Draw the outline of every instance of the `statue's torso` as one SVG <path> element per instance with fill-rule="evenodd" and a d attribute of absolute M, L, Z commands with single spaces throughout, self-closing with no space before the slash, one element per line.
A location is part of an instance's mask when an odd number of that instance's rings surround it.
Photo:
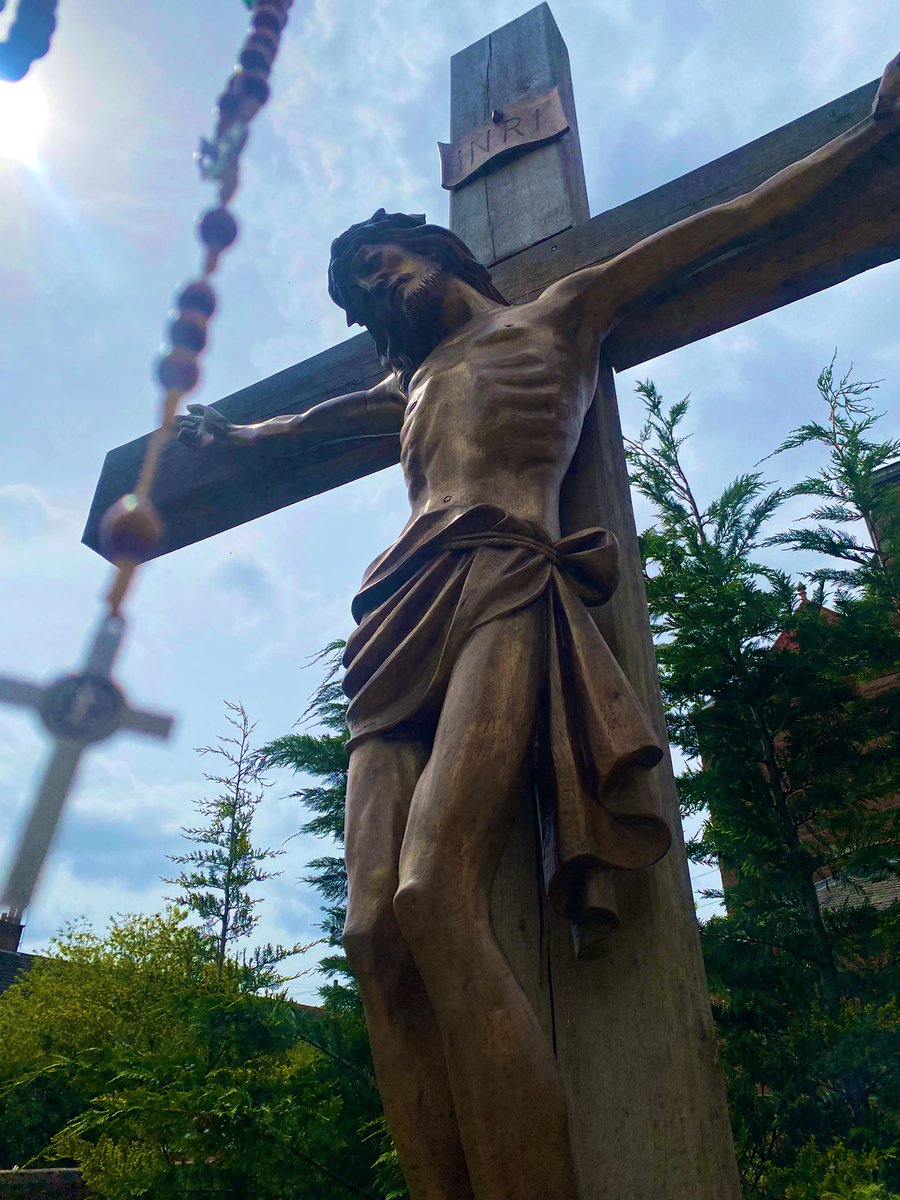
<path fill-rule="evenodd" d="M 523 306 L 497 309 L 480 315 L 439 345 L 413 375 L 401 435 L 401 458 L 414 518 L 422 513 L 489 503 L 542 526 L 553 536 L 558 536 L 559 488 L 579 441 L 582 423 L 597 382 L 597 349 L 587 349 L 554 309 L 539 300 Z"/>

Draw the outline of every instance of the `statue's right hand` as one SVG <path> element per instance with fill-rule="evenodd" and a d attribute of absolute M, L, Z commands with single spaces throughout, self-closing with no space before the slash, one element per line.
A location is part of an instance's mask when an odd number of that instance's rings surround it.
<path fill-rule="evenodd" d="M 188 413 L 176 415 L 175 420 L 176 435 L 179 442 L 194 449 L 204 449 L 216 443 L 223 445 L 230 440 L 229 435 L 235 427 L 213 408 L 199 403 L 192 403 L 187 405 Z"/>

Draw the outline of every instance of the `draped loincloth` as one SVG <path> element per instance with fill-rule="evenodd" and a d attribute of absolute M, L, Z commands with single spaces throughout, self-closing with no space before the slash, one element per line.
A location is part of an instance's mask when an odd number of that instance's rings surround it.
<path fill-rule="evenodd" d="M 543 529 L 488 505 L 419 516 L 367 571 L 352 608 L 358 625 L 346 644 L 344 689 L 349 699 L 350 749 L 372 735 L 433 737 L 453 668 L 468 637 L 482 625 L 532 605 L 544 606 L 546 637 L 535 649 L 544 656 L 544 692 L 536 738 L 536 772 L 545 883 L 551 902 L 577 926 L 615 927 L 618 922 L 608 868 L 635 869 L 652 865 L 667 852 L 672 836 L 648 772 L 663 756 L 644 710 L 584 605 L 605 604 L 616 588 L 618 543 L 608 531 L 590 528 L 552 544 Z"/>

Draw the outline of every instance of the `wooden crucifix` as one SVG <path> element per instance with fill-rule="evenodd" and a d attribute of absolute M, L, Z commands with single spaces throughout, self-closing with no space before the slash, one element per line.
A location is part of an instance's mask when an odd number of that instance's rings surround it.
<path fill-rule="evenodd" d="M 742 225 L 742 206 L 730 208 L 719 236 L 676 252 L 663 286 L 656 262 L 638 247 L 645 237 L 742 195 L 866 117 L 876 88 L 873 84 L 643 198 L 589 222 L 567 54 L 546 4 L 454 57 L 450 163 L 452 228 L 493 271 L 494 282 L 509 301 L 533 301 L 558 280 L 561 300 L 603 314 L 604 295 L 620 287 L 628 305 L 603 344 L 596 396 L 587 411 L 562 490 L 559 529 L 542 542 L 539 517 L 526 502 L 516 521 L 483 521 L 485 502 L 453 495 L 455 482 L 423 512 L 432 521 L 441 501 L 467 510 L 443 544 L 499 598 L 495 554 L 515 554 L 520 575 L 549 594 L 573 549 L 598 561 L 593 598 L 611 587 L 601 538 L 588 545 L 559 536 L 610 528 L 619 540 L 621 576 L 614 598 L 597 610 L 597 625 L 651 720 L 657 742 L 664 734 L 611 369 L 628 366 L 798 298 L 900 254 L 900 209 L 897 198 L 898 138 L 877 138 L 870 124 L 844 142 L 837 173 L 817 164 L 819 187 L 804 191 L 809 174 L 790 174 L 793 203 L 765 210 L 772 218 Z M 504 1004 L 470 1023 L 463 1041 L 445 1026 L 444 1043 L 460 1062 L 481 1046 L 502 1088 L 468 1087 L 466 1069 L 430 1101 L 446 1127 L 444 1191 L 427 1179 L 428 1164 L 416 1160 L 415 1130 L 401 1112 L 392 1120 L 413 1196 L 475 1196 L 477 1200 L 612 1200 L 737 1200 L 739 1192 L 682 844 L 655 866 L 609 872 L 618 900 L 618 931 L 601 941 L 590 921 L 577 922 L 578 961 L 567 922 L 545 903 L 537 877 L 533 809 L 523 794 L 519 818 L 493 885 L 492 927 L 553 1053 L 568 1107 L 568 1133 L 559 1134 L 560 1110 L 523 1081 L 541 1072 L 530 1053 L 503 1060 L 514 1033 L 501 1024 L 493 1045 L 484 1028 Z M 243 424 L 307 410 L 337 394 L 366 392 L 385 404 L 382 436 L 316 447 L 276 460 L 243 450 L 200 456 L 173 446 L 153 494 L 175 548 L 396 461 L 400 440 L 390 418 L 392 390 L 369 391 L 383 375 L 365 335 L 226 399 L 217 408 L 227 420 Z M 522 368 L 522 332 L 530 320 L 488 298 L 487 307 L 456 283 L 442 300 L 440 320 L 464 310 L 482 340 L 470 350 L 501 395 L 503 349 Z M 392 295 L 422 268 L 396 248 L 370 256 L 376 236 L 357 238 L 333 293 L 347 306 L 381 303 L 381 286 Z M 427 979 L 464 950 L 420 906 L 426 891 L 412 861 L 395 913 Z M 140 442 L 108 456 L 84 539 L 91 545 L 105 506 L 130 488 Z M 407 390 L 421 426 L 436 363 L 459 371 L 458 336 L 451 334 L 410 371 Z M 677 804 L 667 763 L 640 779 L 658 794 L 640 813 L 660 812 L 677 829 Z M 361 603 L 362 628 L 410 563 L 400 555 L 369 580 L 376 595 Z M 479 653 L 503 678 L 522 646 L 516 635 L 505 642 L 482 638 Z M 424 759 L 388 748 L 371 770 L 396 775 L 422 769 Z M 451 995 L 441 993 L 448 1020 L 493 978 L 488 968 Z M 411 441 L 405 425 L 407 481 L 415 481 L 424 443 Z M 382 976 L 404 965 L 391 957 L 388 937 L 372 965 Z M 553 313 L 541 309 L 556 356 L 564 337 Z M 592 911 L 614 919 L 601 875 Z M 551 407 L 547 434 L 559 430 L 572 413 Z M 546 1161 L 567 1155 L 572 1165 L 538 1179 Z M 521 604 L 502 619 L 526 625 L 531 609 Z M 558 625 L 573 642 L 582 636 L 574 616 Z M 472 639 L 498 624 L 476 613 Z M 623 274 L 596 265 L 628 259 L 635 271 Z M 450 596 L 459 576 L 430 580 Z M 452 754 L 425 770 L 453 772 Z M 433 839 L 426 836 L 416 847 L 425 866 Z M 643 735 L 634 722 L 628 735 L 637 754 Z M 384 1078 L 399 1065 L 384 1051 Z M 638 275 L 649 264 L 648 287 L 642 292 Z M 360 974 L 366 975 L 365 951 L 357 949 Z M 464 1161 L 450 1144 L 461 1135 Z M 485 367 L 486 342 L 498 347 Z M 380 835 L 367 827 L 362 845 Z"/>

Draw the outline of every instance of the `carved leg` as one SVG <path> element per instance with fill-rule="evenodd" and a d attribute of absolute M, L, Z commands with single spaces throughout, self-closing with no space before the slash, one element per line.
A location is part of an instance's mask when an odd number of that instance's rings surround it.
<path fill-rule="evenodd" d="M 493 622 L 474 632 L 455 666 L 428 765 L 415 790 L 400 859 L 400 886 L 393 905 L 402 931 L 421 972 L 442 1031 L 457 1116 L 476 1200 L 576 1200 L 577 1190 L 571 1158 L 565 1101 L 556 1065 L 542 1029 L 499 948 L 490 923 L 490 888 L 516 815 L 529 764 L 544 659 L 544 614 L 539 605 Z"/>
<path fill-rule="evenodd" d="M 362 995 L 380 1093 L 412 1200 L 472 1200 L 472 1192 L 454 1112 L 440 1032 L 422 980 L 398 928 L 392 905 L 398 882 L 398 862 L 410 801 L 430 748 L 417 743 L 374 738 L 358 746 L 351 755 L 347 800 L 345 845 L 349 886 L 348 913 L 343 943 Z"/>

